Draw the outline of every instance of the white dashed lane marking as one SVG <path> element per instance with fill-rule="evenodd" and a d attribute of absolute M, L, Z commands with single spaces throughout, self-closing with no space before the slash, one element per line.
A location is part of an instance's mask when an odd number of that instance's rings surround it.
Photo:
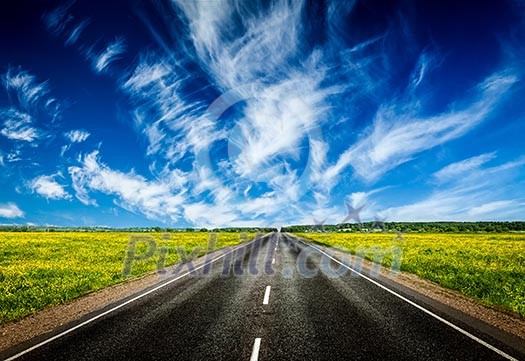
<path fill-rule="evenodd" d="M 256 361 L 258 360 L 260 347 L 261 342 L 261 338 L 256 338 L 254 342 L 253 348 L 251 356 L 250 361 Z"/>
<path fill-rule="evenodd" d="M 263 305 L 267 305 L 269 302 L 270 293 L 271 289 L 271 286 L 267 286 L 265 292 L 263 301 Z"/>

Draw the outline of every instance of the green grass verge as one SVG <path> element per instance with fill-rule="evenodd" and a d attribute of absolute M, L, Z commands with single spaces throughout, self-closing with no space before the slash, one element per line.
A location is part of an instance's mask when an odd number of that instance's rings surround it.
<path fill-rule="evenodd" d="M 395 239 L 397 234 L 387 233 L 354 234 L 332 233 L 307 233 L 298 235 L 328 246 L 340 248 L 353 254 L 360 253 L 368 260 L 380 263 L 386 267 L 391 267 L 396 258 L 395 253 L 400 251 L 400 270 L 411 273 L 447 288 L 455 290 L 479 300 L 486 305 L 499 307 L 525 317 L 525 234 L 404 234 L 403 240 Z"/>
<path fill-rule="evenodd" d="M 121 282 L 127 278 L 122 273 L 131 234 L 123 233 L 95 233 L 73 232 L 47 233 L 18 233 L 0 232 L 0 323 L 16 320 L 47 307 L 64 303 L 87 293 Z M 164 265 L 174 264 L 180 260 L 177 246 L 188 255 L 197 248 L 196 254 L 201 255 L 205 253 L 209 237 L 208 233 L 193 232 L 185 233 L 171 233 L 171 239 L 160 233 L 147 235 L 155 238 L 156 248 L 155 254 L 147 259 L 132 263 L 131 276 L 138 275 L 157 269 L 157 263 L 163 248 L 168 250 Z M 218 233 L 216 243 L 211 248 L 217 249 L 238 244 L 242 241 L 239 233 Z M 135 255 L 145 254 L 148 248 L 144 242 L 137 242 Z M 139 238 L 145 234 L 137 234 Z"/>

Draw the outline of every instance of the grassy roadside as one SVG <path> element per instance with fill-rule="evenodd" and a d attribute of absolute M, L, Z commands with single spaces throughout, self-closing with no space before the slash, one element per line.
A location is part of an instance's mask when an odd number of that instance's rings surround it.
<path fill-rule="evenodd" d="M 96 233 L 74 232 L 46 233 L 37 232 L 19 233 L 0 232 L 0 324 L 19 319 L 43 308 L 66 302 L 85 294 L 124 281 L 123 268 L 131 233 Z M 142 274 L 156 269 L 161 248 L 167 249 L 165 266 L 181 261 L 179 256 L 184 254 L 203 255 L 208 247 L 209 233 L 192 232 L 186 233 L 171 233 L 171 239 L 160 233 L 147 235 L 154 237 L 156 245 L 155 254 L 142 261 L 132 262 L 131 276 Z M 210 245 L 213 250 L 238 244 L 243 240 L 238 233 L 218 233 L 215 245 Z M 141 256 L 149 249 L 145 242 L 137 242 L 135 254 Z M 177 247 L 184 251 L 176 252 Z M 145 234 L 137 234 L 139 238 Z"/>
<path fill-rule="evenodd" d="M 396 239 L 396 234 L 390 233 L 351 234 L 333 233 L 306 233 L 296 235 L 309 239 L 326 246 L 336 247 L 354 254 L 361 253 L 367 260 L 379 262 L 386 267 L 390 267 L 395 257 L 393 252 L 401 250 L 400 269 L 472 297 L 489 306 L 496 306 L 525 317 L 525 234 L 405 234 L 402 241 Z"/>

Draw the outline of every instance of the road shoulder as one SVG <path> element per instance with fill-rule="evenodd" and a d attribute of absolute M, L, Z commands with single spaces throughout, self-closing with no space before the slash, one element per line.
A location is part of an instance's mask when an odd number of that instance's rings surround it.
<path fill-rule="evenodd" d="M 170 270 L 174 269 L 179 265 L 176 264 L 166 268 L 166 274 L 160 274 L 154 271 L 129 279 L 121 283 L 104 288 L 98 291 L 92 292 L 66 303 L 44 309 L 19 320 L 0 325 L 0 352 L 19 346 L 38 338 L 44 337 L 69 324 L 76 322 L 90 315 L 98 312 L 143 292 L 164 282 L 169 278 Z M 230 251 L 232 247 L 226 247 L 193 260 L 192 264 L 196 267 L 203 264 L 207 260 L 221 255 Z"/>
<path fill-rule="evenodd" d="M 392 273 L 390 269 L 379 267 L 375 263 L 359 258 L 357 264 L 361 261 L 361 273 L 376 280 L 397 292 L 407 295 L 433 309 L 448 315 L 461 322 L 474 327 L 490 336 L 514 347 L 525 353 L 525 318 L 510 313 L 496 308 L 483 305 L 478 301 L 468 297 L 456 291 L 450 290 L 412 274 L 400 271 Z M 313 243 L 317 247 L 340 261 L 348 260 L 350 255 L 353 261 L 357 258 L 341 250 Z M 307 244 L 312 240 L 305 240 Z"/>

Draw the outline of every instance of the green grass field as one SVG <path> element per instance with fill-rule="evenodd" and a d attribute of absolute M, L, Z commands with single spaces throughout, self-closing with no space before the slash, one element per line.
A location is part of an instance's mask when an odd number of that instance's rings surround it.
<path fill-rule="evenodd" d="M 0 232 L 0 323 L 16 320 L 46 307 L 66 302 L 87 293 L 121 282 L 126 278 L 123 274 L 124 263 L 128 249 L 130 234 L 122 233 L 85 233 L 81 232 L 31 233 L 16 233 Z M 191 233 L 172 233 L 170 239 L 164 234 L 150 234 L 156 241 L 155 255 L 146 260 L 128 263 L 131 268 L 131 275 L 137 275 L 157 269 L 158 255 L 163 253 L 162 248 L 167 248 L 165 265 L 176 263 L 184 253 L 175 251 L 178 246 L 188 255 L 194 250 L 200 255 L 204 254 L 208 244 L 209 234 L 197 232 Z M 219 233 L 215 244 L 210 248 L 215 249 L 238 244 L 242 240 L 240 233 Z M 145 242 L 137 242 L 136 247 L 137 259 L 149 249 Z M 137 234 L 139 238 L 145 234 Z"/>
<path fill-rule="evenodd" d="M 372 233 L 368 234 L 356 233 L 349 234 L 335 233 L 307 233 L 298 235 L 315 241 L 323 245 L 340 248 L 353 254 L 359 253 L 369 260 L 379 262 L 384 266 L 390 267 L 396 258 L 394 251 L 401 251 L 400 270 L 411 273 L 472 297 L 489 306 L 497 306 L 525 317 L 525 234 L 403 234 L 404 241 L 395 240 L 396 234 L 388 233 Z"/>

